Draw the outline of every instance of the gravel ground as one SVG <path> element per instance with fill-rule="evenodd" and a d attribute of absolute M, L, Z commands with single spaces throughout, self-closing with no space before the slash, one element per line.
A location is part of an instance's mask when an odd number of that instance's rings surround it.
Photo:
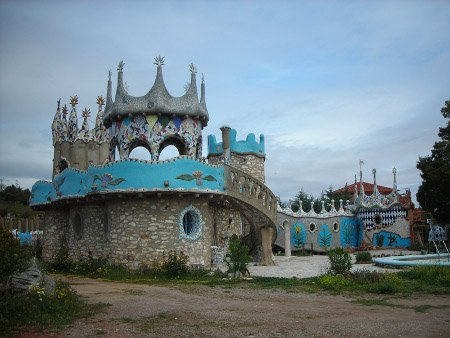
<path fill-rule="evenodd" d="M 325 294 L 294 293 L 273 289 L 260 289 L 241 287 L 210 287 L 198 285 L 152 286 L 103 281 L 79 278 L 67 278 L 80 295 L 84 296 L 90 303 L 103 302 L 111 305 L 103 312 L 91 318 L 78 321 L 61 332 L 48 332 L 43 334 L 23 333 L 23 337 L 53 336 L 60 337 L 92 337 L 96 336 L 115 337 L 326 337 L 448 337 L 450 332 L 450 296 L 436 296 L 432 295 L 404 298 L 373 296 L 364 296 L 364 299 L 383 299 L 398 306 L 364 305 L 351 302 L 357 299 L 350 296 L 336 296 Z M 264 276 L 306 277 L 320 274 L 326 266 L 327 256 L 311 256 L 307 257 L 275 257 L 276 267 L 251 267 L 252 274 Z M 419 312 L 413 308 L 419 306 L 424 306 L 427 311 Z M 380 269 L 369 265 L 355 267 L 358 268 Z"/>

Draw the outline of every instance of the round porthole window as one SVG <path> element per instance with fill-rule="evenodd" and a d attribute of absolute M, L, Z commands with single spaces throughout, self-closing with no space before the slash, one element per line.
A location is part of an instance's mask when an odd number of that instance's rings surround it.
<path fill-rule="evenodd" d="M 334 222 L 333 225 L 333 231 L 335 232 L 339 232 L 339 230 L 340 228 L 338 223 L 336 222 Z"/>
<path fill-rule="evenodd" d="M 200 211 L 196 208 L 192 206 L 189 206 L 183 210 L 180 214 L 179 221 L 179 226 L 180 238 L 184 238 L 194 240 L 199 238 L 202 232 L 203 222 Z"/>
<path fill-rule="evenodd" d="M 382 221 L 382 218 L 380 214 L 376 214 L 373 219 L 373 220 L 375 224 L 376 225 L 380 225 Z"/>
<path fill-rule="evenodd" d="M 316 225 L 314 223 L 310 223 L 309 227 L 309 231 L 311 232 L 315 232 L 316 230 Z"/>

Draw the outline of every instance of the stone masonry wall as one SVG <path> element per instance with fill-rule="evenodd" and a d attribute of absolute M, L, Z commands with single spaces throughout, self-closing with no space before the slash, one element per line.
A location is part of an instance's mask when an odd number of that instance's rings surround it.
<path fill-rule="evenodd" d="M 55 207 L 46 211 L 44 230 L 44 259 L 52 259 L 61 245 L 61 236 L 64 235 L 67 240 L 71 257 L 75 259 L 86 256 L 90 250 L 94 257 L 108 257 L 112 263 L 121 264 L 133 269 L 137 268 L 142 264 L 149 265 L 162 258 L 163 254 L 171 250 L 182 251 L 189 257 L 189 264 L 197 264 L 209 266 L 211 261 L 212 229 L 214 209 L 208 205 L 209 198 L 200 196 L 196 198 L 163 197 L 159 198 L 155 197 L 108 200 L 102 203 L 89 203 L 64 209 Z M 200 236 L 195 240 L 181 237 L 179 221 L 181 213 L 187 206 L 194 206 L 200 213 L 203 224 Z M 82 232 L 81 238 L 77 238 L 75 232 L 76 214 L 81 216 Z"/>
<path fill-rule="evenodd" d="M 248 154 L 242 155 L 234 153 L 231 153 L 231 158 L 230 165 L 238 169 L 243 171 L 248 174 L 253 176 L 257 179 L 264 183 L 265 181 L 265 172 L 264 165 L 265 159 L 252 154 Z M 222 155 L 210 155 L 208 158 L 208 163 L 214 165 L 220 164 L 222 160 Z"/>
<path fill-rule="evenodd" d="M 214 210 L 214 220 L 215 232 L 213 228 L 213 233 L 216 237 L 215 244 L 217 246 L 224 246 L 226 239 L 231 237 L 233 234 L 242 235 L 242 221 L 240 212 L 232 208 L 216 207 Z"/>

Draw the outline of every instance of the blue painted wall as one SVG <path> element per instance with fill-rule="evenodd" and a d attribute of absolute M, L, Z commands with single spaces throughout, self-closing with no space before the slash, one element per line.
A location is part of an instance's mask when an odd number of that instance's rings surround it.
<path fill-rule="evenodd" d="M 33 185 L 30 205 L 46 204 L 55 200 L 72 197 L 83 197 L 90 193 L 124 191 L 145 191 L 171 189 L 184 190 L 196 190 L 223 191 L 224 181 L 224 166 L 212 166 L 188 157 L 181 157 L 165 161 L 154 162 L 131 159 L 118 161 L 102 166 L 90 166 L 86 172 L 69 168 L 53 178 L 53 182 L 38 181 Z M 169 181 L 169 186 L 165 188 L 164 181 Z"/>
<path fill-rule="evenodd" d="M 306 229 L 304 224 L 300 222 L 296 222 L 298 223 L 293 224 L 291 228 L 291 248 L 295 249 L 302 246 L 303 244 L 307 242 L 307 236 Z"/>
<path fill-rule="evenodd" d="M 383 231 L 373 235 L 373 243 L 371 243 L 375 246 L 390 247 L 407 247 L 411 245 L 411 239 L 409 238 L 403 238 L 399 235 L 394 233 L 383 230 Z"/>
<path fill-rule="evenodd" d="M 358 218 L 354 217 L 342 217 L 340 224 L 340 242 L 342 247 L 350 246 L 351 247 L 358 247 L 362 241 L 363 237 L 363 224 Z"/>
<path fill-rule="evenodd" d="M 254 133 L 249 133 L 245 141 L 236 141 L 237 131 L 234 129 L 230 129 L 230 148 L 231 152 L 242 154 L 247 153 L 251 153 L 262 156 L 265 156 L 265 147 L 264 136 L 265 135 L 261 134 L 259 143 L 257 142 Z M 214 135 L 208 135 L 208 155 L 221 155 L 223 152 L 223 147 L 222 142 L 217 142 Z"/>
<path fill-rule="evenodd" d="M 324 225 L 321 225 L 317 233 L 317 241 L 320 247 L 330 247 L 332 242 L 332 238 L 333 236 L 327 224 L 322 224 Z"/>

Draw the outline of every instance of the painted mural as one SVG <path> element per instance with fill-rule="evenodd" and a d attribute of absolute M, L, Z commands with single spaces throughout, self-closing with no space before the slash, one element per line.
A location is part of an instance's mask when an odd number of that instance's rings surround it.
<path fill-rule="evenodd" d="M 399 235 L 395 233 L 383 230 L 383 231 L 373 235 L 373 245 L 379 247 L 407 247 L 411 245 L 411 239 L 409 238 L 403 238 Z"/>
<path fill-rule="evenodd" d="M 297 249 L 301 248 L 307 241 L 307 236 L 306 229 L 304 224 L 300 222 L 297 222 L 292 226 L 291 231 L 291 247 Z"/>
<path fill-rule="evenodd" d="M 184 118 L 178 116 L 170 117 L 163 115 L 158 117 L 157 115 L 150 115 L 146 116 L 142 114 L 131 117 L 127 117 L 122 120 L 113 122 L 109 129 L 112 144 L 118 147 L 120 157 L 123 159 L 128 158 L 129 154 L 134 147 L 139 146 L 145 146 L 150 152 L 153 160 L 157 160 L 159 157 L 160 148 L 163 142 L 169 139 L 174 139 L 181 140 L 186 149 L 188 156 L 199 158 L 201 155 L 201 151 L 197 151 L 197 145 L 201 136 L 202 125 L 200 121 L 188 117 Z M 110 160 L 114 159 L 114 147 L 111 149 Z"/>
<path fill-rule="evenodd" d="M 324 225 L 321 225 L 318 231 L 318 243 L 320 247 L 330 248 L 329 247 L 331 246 L 332 237 L 332 233 L 331 233 L 327 224 L 322 224 Z"/>

